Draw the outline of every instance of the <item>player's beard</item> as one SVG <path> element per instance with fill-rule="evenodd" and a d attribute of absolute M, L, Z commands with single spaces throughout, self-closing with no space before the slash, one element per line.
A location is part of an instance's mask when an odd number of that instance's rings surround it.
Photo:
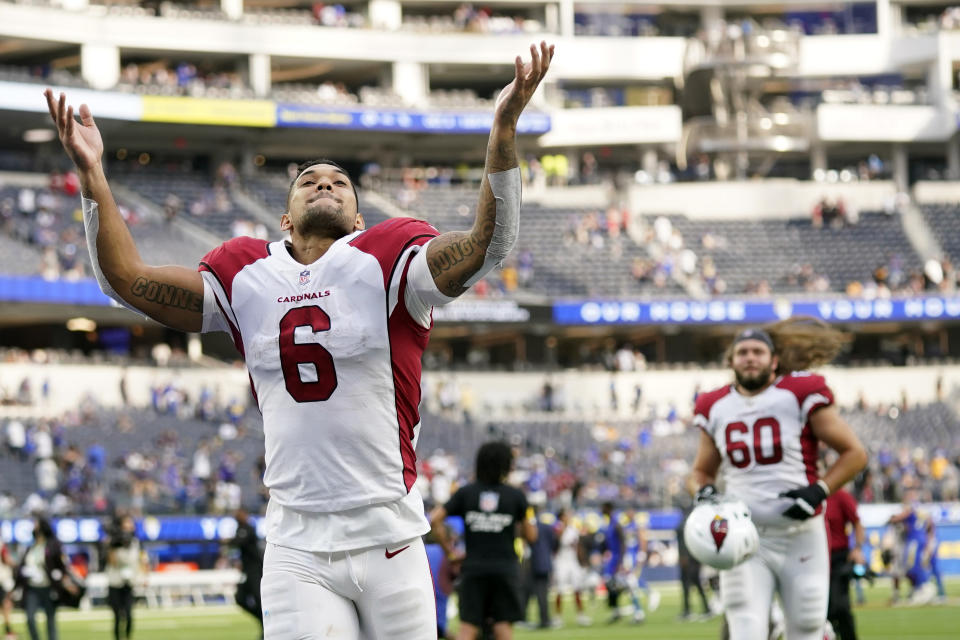
<path fill-rule="evenodd" d="M 342 204 L 330 198 L 322 198 L 307 207 L 296 222 L 296 229 L 298 234 L 303 237 L 318 237 L 338 239 L 347 235 L 352 231 L 352 225 L 349 224 Z"/>
<path fill-rule="evenodd" d="M 749 375 L 735 370 L 736 381 L 740 386 L 749 391 L 757 391 L 761 389 L 769 383 L 773 371 L 772 365 L 762 369 L 754 375 Z"/>

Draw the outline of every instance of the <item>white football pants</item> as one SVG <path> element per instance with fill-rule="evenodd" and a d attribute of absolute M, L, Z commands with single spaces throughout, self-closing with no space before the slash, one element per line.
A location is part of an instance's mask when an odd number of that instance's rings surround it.
<path fill-rule="evenodd" d="M 732 640 L 767 640 L 772 599 L 776 590 L 780 594 L 785 616 L 787 640 L 823 640 L 829 592 L 829 557 L 826 532 L 823 517 L 817 516 L 787 529 L 757 526 L 761 539 L 758 552 L 745 562 L 730 570 L 720 572 L 720 591 Z"/>
<path fill-rule="evenodd" d="M 347 640 L 419 640 L 437 637 L 437 620 L 433 584 L 422 539 L 418 537 L 398 544 L 338 553 L 318 553 L 293 549 L 268 543 L 265 551 L 263 576 L 261 586 L 265 640 L 309 640 L 331 638 Z"/>

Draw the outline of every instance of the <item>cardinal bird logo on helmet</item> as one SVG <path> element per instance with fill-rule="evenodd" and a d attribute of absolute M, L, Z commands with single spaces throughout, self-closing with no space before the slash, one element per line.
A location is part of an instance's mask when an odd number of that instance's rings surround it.
<path fill-rule="evenodd" d="M 710 529 L 717 551 L 719 551 L 728 533 L 728 520 L 718 515 L 716 515 L 710 525 Z"/>

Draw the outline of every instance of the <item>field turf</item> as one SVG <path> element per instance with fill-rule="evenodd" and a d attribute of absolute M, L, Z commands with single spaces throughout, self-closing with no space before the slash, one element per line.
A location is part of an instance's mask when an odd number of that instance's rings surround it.
<path fill-rule="evenodd" d="M 867 603 L 855 609 L 859 637 L 863 640 L 956 640 L 960 637 L 960 579 L 948 582 L 948 601 L 944 604 L 916 607 L 904 606 L 888 607 L 889 581 L 881 579 L 875 587 L 866 589 Z M 678 622 L 679 594 L 676 584 L 659 587 L 663 596 L 661 605 L 641 626 L 624 621 L 611 625 L 605 624 L 608 614 L 602 600 L 587 604 L 595 623 L 589 627 L 578 627 L 572 619 L 572 602 L 564 604 L 566 617 L 563 628 L 546 631 L 517 629 L 515 636 L 518 640 L 550 637 L 555 640 L 660 639 L 714 640 L 719 637 L 719 619 L 691 622 Z M 184 608 L 165 610 L 135 609 L 134 640 L 254 640 L 259 637 L 258 629 L 247 615 L 233 606 L 211 606 L 204 608 Z M 64 640 L 109 640 L 112 636 L 112 620 L 108 609 L 96 609 L 88 612 L 62 611 L 59 616 L 60 637 Z M 16 612 L 14 619 L 15 631 L 23 638 L 27 638 L 22 612 Z M 531 610 L 531 621 L 537 615 Z"/>

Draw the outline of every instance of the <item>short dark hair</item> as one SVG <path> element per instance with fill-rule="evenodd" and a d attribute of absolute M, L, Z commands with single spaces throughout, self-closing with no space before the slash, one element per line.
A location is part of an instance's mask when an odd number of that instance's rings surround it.
<path fill-rule="evenodd" d="M 49 519 L 43 516 L 38 515 L 36 518 L 36 526 L 37 532 L 47 540 L 52 540 L 55 538 L 52 525 Z"/>
<path fill-rule="evenodd" d="M 356 184 L 349 172 L 336 162 L 325 158 L 304 161 L 297 166 L 297 171 L 289 186 L 286 202 L 289 210 L 289 203 L 297 180 L 304 171 L 310 167 L 317 165 L 323 164 L 332 166 L 336 168 L 348 178 L 354 193 L 358 208 L 359 208 L 359 199 Z"/>
<path fill-rule="evenodd" d="M 513 459 L 513 455 L 509 446 L 504 441 L 492 441 L 484 444 L 479 448 L 476 458 L 476 475 L 477 481 L 486 484 L 501 484 L 510 471 Z"/>

